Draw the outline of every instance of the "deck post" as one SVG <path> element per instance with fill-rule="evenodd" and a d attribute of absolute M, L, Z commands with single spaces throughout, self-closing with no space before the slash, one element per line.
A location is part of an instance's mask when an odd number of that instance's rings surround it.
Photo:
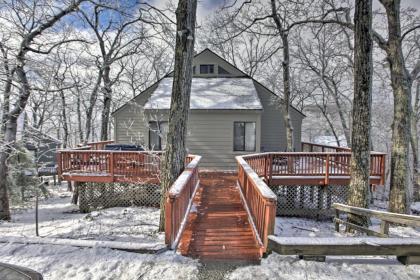
<path fill-rule="evenodd" d="M 385 185 L 385 166 L 386 156 L 384 153 L 381 158 L 381 174 L 380 185 Z"/>
<path fill-rule="evenodd" d="M 57 155 L 57 161 L 58 165 L 57 167 L 57 171 L 59 182 L 61 182 L 62 170 L 62 156 L 61 152 L 58 152 Z"/>
<path fill-rule="evenodd" d="M 112 180 L 113 183 L 114 181 L 114 153 L 112 152 L 110 152 L 109 163 L 109 170 Z"/>
<path fill-rule="evenodd" d="M 172 227 L 173 215 L 173 204 L 175 200 L 167 195 L 165 210 L 165 242 L 170 248 L 172 245 L 172 243 L 174 239 L 173 226 Z"/>
<path fill-rule="evenodd" d="M 268 186 L 271 186 L 272 177 L 273 169 L 273 154 L 270 153 L 269 158 L 269 173 Z"/>
<path fill-rule="evenodd" d="M 276 204 L 271 201 L 269 201 L 265 206 L 264 215 L 265 213 L 264 222 L 264 227 L 263 236 L 260 237 L 264 240 L 262 240 L 265 250 L 267 250 L 268 246 L 268 236 L 273 234 L 274 232 L 275 220 L 275 216 L 276 212 L 275 205 Z"/>
<path fill-rule="evenodd" d="M 326 162 L 325 169 L 326 167 L 325 174 L 325 185 L 328 185 L 329 183 L 329 164 L 330 156 L 328 153 L 326 156 Z"/>
<path fill-rule="evenodd" d="M 265 155 L 264 158 L 264 178 L 268 183 L 268 178 L 267 174 L 268 170 L 267 171 L 268 167 L 268 163 L 267 162 L 269 158 L 269 155 Z"/>

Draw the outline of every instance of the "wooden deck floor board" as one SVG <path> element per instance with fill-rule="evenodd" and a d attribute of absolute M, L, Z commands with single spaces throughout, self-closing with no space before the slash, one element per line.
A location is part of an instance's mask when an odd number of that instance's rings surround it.
<path fill-rule="evenodd" d="M 233 174 L 219 174 L 205 173 L 200 175 L 200 185 L 196 195 L 193 201 L 195 206 L 196 211 L 192 211 L 187 218 L 187 224 L 180 241 L 178 249 L 181 254 L 205 261 L 213 261 L 230 260 L 257 263 L 260 261 L 261 255 L 260 246 L 255 238 L 253 231 L 249 222 L 247 213 L 242 203 L 239 191 L 236 185 L 236 176 Z"/>

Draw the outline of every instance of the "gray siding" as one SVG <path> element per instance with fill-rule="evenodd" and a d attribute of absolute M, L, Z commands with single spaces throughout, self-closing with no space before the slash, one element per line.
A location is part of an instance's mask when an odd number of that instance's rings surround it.
<path fill-rule="evenodd" d="M 285 151 L 287 146 L 286 139 L 286 132 L 283 120 L 282 111 L 279 104 L 279 99 L 267 89 L 258 83 L 254 82 L 254 84 L 258 92 L 260 100 L 264 108 L 264 110 L 261 119 L 262 128 L 261 129 L 261 151 Z M 300 152 L 301 146 L 301 128 L 303 116 L 296 109 L 290 108 L 291 116 L 294 132 L 295 150 Z"/>
<path fill-rule="evenodd" d="M 118 143 L 134 143 L 140 145 L 146 145 L 148 142 L 148 125 L 147 120 L 143 111 L 143 106 L 153 92 L 156 88 L 158 84 L 155 84 L 142 93 L 115 112 L 113 115 L 115 123 L 114 136 L 114 140 Z"/>
<path fill-rule="evenodd" d="M 236 163 L 234 157 L 245 152 L 233 152 L 233 126 L 235 121 L 249 121 L 256 122 L 256 152 L 265 151 L 284 151 L 286 147 L 286 135 L 278 99 L 275 95 L 258 83 L 254 82 L 261 102 L 264 107 L 264 111 L 254 110 L 190 110 L 188 125 L 187 146 L 189 153 L 203 155 L 201 167 L 205 169 L 236 169 Z M 147 149 L 149 141 L 148 121 L 153 120 L 167 121 L 167 111 L 143 111 L 142 107 L 158 85 L 154 85 L 114 113 L 115 122 L 114 139 L 120 143 L 134 143 L 144 145 Z M 220 65 L 235 76 L 243 75 L 236 69 L 223 60 L 215 56 L 209 51 L 205 51 L 194 58 L 194 65 L 205 64 L 211 64 Z M 303 115 L 292 107 L 291 116 L 294 129 L 295 150 L 300 152 L 301 140 L 301 130 Z"/>
<path fill-rule="evenodd" d="M 236 152 L 233 148 L 233 127 L 235 121 L 256 122 L 256 151 L 251 153 L 260 152 L 260 134 L 261 124 L 260 111 L 215 111 L 203 111 L 195 110 L 190 113 L 188 125 L 187 145 L 189 153 L 203 155 L 202 160 L 201 167 L 209 169 L 236 169 L 235 156 L 247 153 L 245 152 Z"/>

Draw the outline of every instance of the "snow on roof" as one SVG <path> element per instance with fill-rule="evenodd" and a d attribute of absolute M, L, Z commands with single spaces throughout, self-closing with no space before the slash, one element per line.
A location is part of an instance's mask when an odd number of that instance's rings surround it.
<path fill-rule="evenodd" d="M 258 94 L 251 78 L 193 78 L 192 81 L 190 103 L 190 109 L 236 109 L 257 110 L 264 109 L 259 99 Z M 169 77 L 161 80 L 158 86 L 147 102 L 144 107 L 146 109 L 170 109 L 173 78 Z"/>

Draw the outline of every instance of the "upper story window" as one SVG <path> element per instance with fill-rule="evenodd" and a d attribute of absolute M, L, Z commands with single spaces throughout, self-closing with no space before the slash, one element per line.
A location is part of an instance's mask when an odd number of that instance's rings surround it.
<path fill-rule="evenodd" d="M 219 65 L 218 66 L 218 74 L 225 75 L 231 74 L 229 72 Z"/>
<path fill-rule="evenodd" d="M 152 150 L 164 150 L 166 146 L 166 136 L 168 129 L 168 122 L 160 121 L 151 121 L 153 122 L 149 122 L 149 149 Z"/>
<path fill-rule="evenodd" d="M 234 122 L 234 151 L 255 151 L 256 149 L 256 123 L 254 122 Z"/>
<path fill-rule="evenodd" d="M 212 64 L 201 64 L 200 67 L 200 74 L 213 74 L 214 72 L 214 65 Z"/>

